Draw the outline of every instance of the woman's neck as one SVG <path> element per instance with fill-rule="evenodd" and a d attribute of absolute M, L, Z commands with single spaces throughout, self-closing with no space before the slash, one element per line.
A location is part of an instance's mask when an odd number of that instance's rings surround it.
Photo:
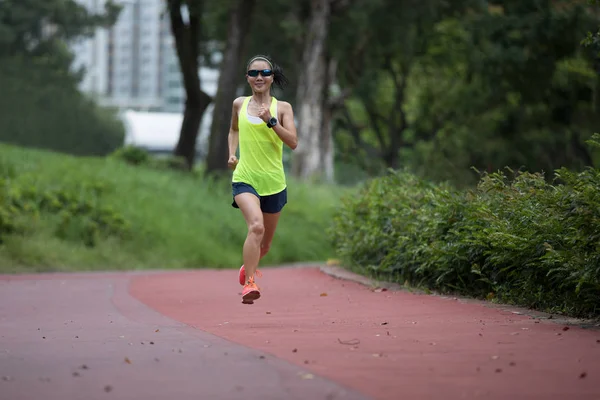
<path fill-rule="evenodd" d="M 263 104 L 270 105 L 271 100 L 271 96 L 269 92 L 259 93 L 254 92 L 252 96 L 252 99 L 256 104 L 261 105 Z"/>

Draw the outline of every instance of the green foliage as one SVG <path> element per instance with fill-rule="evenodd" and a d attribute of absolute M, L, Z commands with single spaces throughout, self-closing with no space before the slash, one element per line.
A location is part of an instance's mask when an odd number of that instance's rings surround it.
<path fill-rule="evenodd" d="M 122 143 L 124 134 L 123 126 L 113 113 L 98 106 L 79 92 L 77 86 L 84 71 L 72 71 L 73 56 L 65 43 L 92 34 L 95 28 L 102 26 L 107 27 L 115 23 L 121 7 L 108 0 L 103 14 L 89 13 L 84 6 L 73 0 L 5 0 L 0 3 L 0 103 L 0 140 L 4 142 L 83 155 L 101 155 L 109 153 Z"/>
<path fill-rule="evenodd" d="M 588 31 L 585 37 L 582 39 L 581 44 L 586 47 L 589 47 L 595 50 L 598 58 L 600 58 L 600 25 L 599 25 L 596 32 Z M 600 0 L 588 0 L 589 6 L 600 5 Z"/>
<path fill-rule="evenodd" d="M 457 293 L 577 316 L 600 316 L 600 288 L 600 170 L 591 168 L 577 173 L 564 168 L 556 171 L 556 181 L 551 184 L 540 173 L 484 173 L 476 189 L 460 191 L 446 184 L 433 184 L 406 172 L 392 172 L 367 184 L 358 196 L 345 198 L 329 232 L 338 255 L 357 271 L 376 277 L 444 292 Z M 600 136 L 595 136 L 594 143 L 598 145 Z"/>
<path fill-rule="evenodd" d="M 46 56 L 32 60 L 22 55 L 3 59 L 0 63 L 0 109 L 2 113 L 0 120 L 0 141 L 26 146 L 44 148 L 79 155 L 106 155 L 122 144 L 124 136 L 124 126 L 115 113 L 101 108 L 78 91 L 74 77 L 63 69 L 48 68 L 44 63 Z"/>
<path fill-rule="evenodd" d="M 119 159 L 133 165 L 143 165 L 147 163 L 150 158 L 150 154 L 145 150 L 141 148 L 131 145 L 127 145 L 116 150 L 110 155 L 117 159 Z"/>
<path fill-rule="evenodd" d="M 0 214 L 3 234 L 0 246 L 0 271 L 5 272 L 172 268 L 238 268 L 242 261 L 242 248 L 247 232 L 244 220 L 239 210 L 232 207 L 231 188 L 229 181 L 205 180 L 202 174 L 182 173 L 171 169 L 157 167 L 158 159 L 134 166 L 115 157 L 100 158 L 67 156 L 50 152 L 0 145 L 0 172 L 5 178 L 6 188 Z M 290 262 L 325 260 L 333 254 L 324 234 L 340 196 L 351 189 L 304 184 L 289 179 L 289 202 L 281 218 L 270 253 L 263 260 L 262 265 L 274 265 Z M 32 209 L 27 212 L 12 209 L 16 200 Z"/>
<path fill-rule="evenodd" d="M 5 239 L 6 235 L 17 233 L 23 235 L 30 229 L 32 222 L 40 218 L 47 218 L 54 221 L 54 236 L 61 239 L 80 242 L 89 247 L 94 247 L 102 237 L 112 237 L 124 239 L 129 235 L 129 225 L 120 214 L 109 208 L 102 205 L 102 198 L 107 189 L 106 184 L 99 181 L 70 187 L 66 185 L 58 188 L 40 188 L 29 183 L 19 182 L 15 176 L 0 179 L 0 244 Z"/>
<path fill-rule="evenodd" d="M 408 168 L 420 176 L 437 181 L 449 180 L 456 186 L 471 186 L 478 183 L 469 168 L 491 171 L 506 167 L 540 172 L 554 171 L 562 166 L 578 170 L 596 163 L 583 144 L 600 122 L 598 108 L 598 60 L 579 44 L 585 32 L 598 24 L 599 14 L 589 11 L 582 2 L 525 0 L 501 0 L 479 3 L 465 1 L 412 8 L 407 2 L 378 1 L 354 3 L 347 16 L 334 17 L 330 44 L 332 55 L 338 58 L 338 82 L 343 90 L 352 89 L 352 95 L 336 115 L 335 137 L 338 160 L 356 165 L 373 176 L 382 172 L 382 167 Z"/>
<path fill-rule="evenodd" d="M 185 158 L 172 155 L 164 156 L 153 156 L 146 150 L 136 146 L 128 145 L 115 150 L 111 155 L 112 158 L 120 160 L 132 165 L 151 167 L 159 169 L 167 169 L 183 171 L 189 171 Z"/>
<path fill-rule="evenodd" d="M 30 56 L 44 56 L 55 57 L 53 49 L 57 44 L 83 36 L 91 35 L 95 27 L 108 27 L 115 23 L 122 8 L 114 2 L 109 0 L 105 4 L 103 14 L 93 14 L 88 12 L 85 7 L 74 0 L 3 0 L 0 4 L 0 57 L 26 54 Z"/>

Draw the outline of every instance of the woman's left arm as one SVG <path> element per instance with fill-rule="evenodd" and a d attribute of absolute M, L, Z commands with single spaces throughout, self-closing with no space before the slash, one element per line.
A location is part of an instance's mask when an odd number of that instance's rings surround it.
<path fill-rule="evenodd" d="M 286 102 L 281 102 L 279 103 L 281 110 L 281 118 L 276 125 L 272 128 L 282 141 L 293 150 L 295 150 L 297 146 L 298 142 L 293 110 L 291 105 Z"/>

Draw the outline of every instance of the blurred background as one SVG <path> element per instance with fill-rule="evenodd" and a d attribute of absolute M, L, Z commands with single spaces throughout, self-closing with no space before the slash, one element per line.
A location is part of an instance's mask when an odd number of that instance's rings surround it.
<path fill-rule="evenodd" d="M 226 0 L 217 2 L 148 0 L 113 1 L 95 0 L 4 0 L 1 5 L 1 139 L 5 142 L 51 149 L 79 155 L 105 155 L 127 144 L 156 153 L 184 156 L 190 165 L 203 164 L 212 172 L 224 171 L 231 103 L 236 96 L 249 94 L 244 78 L 246 59 L 255 54 L 268 54 L 283 67 L 292 84 L 276 96 L 294 105 L 302 143 L 293 161 L 289 154 L 285 163 L 295 175 L 352 184 L 389 168 L 406 167 L 432 180 L 449 180 L 458 185 L 472 185 L 478 177 L 469 169 L 490 170 L 506 167 L 549 172 L 560 166 L 580 168 L 595 162 L 583 143 L 598 125 L 598 71 L 597 41 L 586 47 L 581 41 L 598 28 L 599 9 L 584 1 L 438 1 L 330 0 L 326 1 Z M 187 98 L 190 109 L 188 125 L 181 131 Z"/>
<path fill-rule="evenodd" d="M 320 260 L 336 256 L 325 233 L 344 196 L 356 196 L 361 185 L 391 169 L 406 171 L 426 181 L 466 190 L 479 184 L 481 173 L 506 169 L 535 172 L 550 182 L 561 167 L 576 171 L 598 166 L 599 155 L 586 143 L 599 128 L 600 6 L 588 0 L 297 0 L 113 0 L 1 0 L 0 7 L 0 164 L 3 180 L 0 260 L 6 271 L 35 271 L 68 269 L 239 266 L 245 230 L 242 218 L 230 206 L 227 139 L 233 98 L 250 94 L 244 75 L 249 56 L 267 54 L 282 67 L 291 84 L 273 95 L 294 105 L 300 144 L 295 153 L 286 148 L 285 159 L 292 198 L 267 263 Z"/>

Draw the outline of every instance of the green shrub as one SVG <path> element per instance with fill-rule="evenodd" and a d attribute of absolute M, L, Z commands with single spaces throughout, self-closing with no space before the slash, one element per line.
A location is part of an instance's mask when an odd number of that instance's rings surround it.
<path fill-rule="evenodd" d="M 117 149 L 111 155 L 112 157 L 123 161 L 133 165 L 145 165 L 150 160 L 150 156 L 148 152 L 141 148 L 132 145 L 128 145 Z"/>
<path fill-rule="evenodd" d="M 484 174 L 476 190 L 460 191 L 443 184 L 437 185 L 422 180 L 407 172 L 392 172 L 387 176 L 371 181 L 358 196 L 346 198 L 334 219 L 330 235 L 338 255 L 354 269 L 374 277 L 440 291 L 493 299 L 499 301 L 578 316 L 600 315 L 600 171 L 591 168 L 577 174 L 564 169 L 557 171 L 555 184 L 546 183 L 542 174 L 521 173 L 508 176 L 504 173 Z"/>
<path fill-rule="evenodd" d="M 160 170 L 164 170 L 189 171 L 185 157 L 171 155 L 163 156 L 153 156 L 145 149 L 132 145 L 128 145 L 115 150 L 111 155 L 112 158 L 120 160 L 132 165 L 139 166 L 148 166 Z"/>
<path fill-rule="evenodd" d="M 28 229 L 25 224 L 19 225 L 19 221 L 29 221 L 44 215 L 54 216 L 56 220 L 56 228 L 54 232 L 57 238 L 82 242 L 89 247 L 95 246 L 100 237 L 117 237 L 123 239 L 129 235 L 129 225 L 120 214 L 109 208 L 102 205 L 102 196 L 106 189 L 106 185 L 100 182 L 81 184 L 71 187 L 65 187 L 50 189 L 41 189 L 35 186 L 7 179 L 0 179 L 0 244 L 7 234 L 23 233 Z M 7 168 L 8 163 L 4 163 L 2 168 Z"/>

